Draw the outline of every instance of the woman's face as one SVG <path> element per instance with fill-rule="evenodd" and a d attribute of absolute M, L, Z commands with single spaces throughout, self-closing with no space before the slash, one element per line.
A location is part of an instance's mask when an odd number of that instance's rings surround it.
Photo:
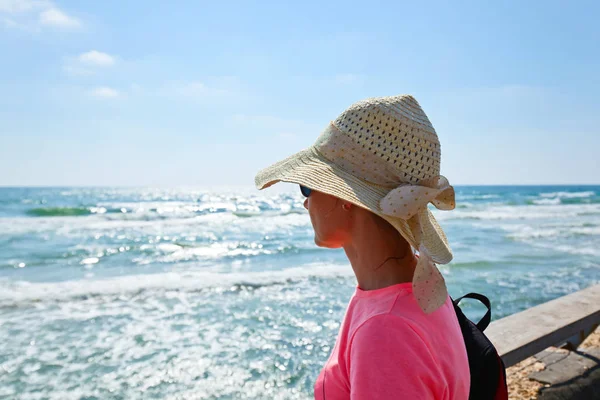
<path fill-rule="evenodd" d="M 318 191 L 312 190 L 311 194 L 304 202 L 304 206 L 309 212 L 311 221 L 315 234 L 315 244 L 320 247 L 334 248 L 338 248 L 342 247 L 349 237 L 350 225 L 350 212 L 342 208 L 343 201 L 338 198 Z"/>

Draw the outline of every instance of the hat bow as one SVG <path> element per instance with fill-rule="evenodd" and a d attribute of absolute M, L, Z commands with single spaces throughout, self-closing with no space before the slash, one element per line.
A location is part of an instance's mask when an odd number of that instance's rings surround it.
<path fill-rule="evenodd" d="M 455 191 L 444 176 L 439 175 L 419 182 L 419 184 L 404 184 L 392 190 L 384 197 L 380 200 L 380 206 L 383 213 L 389 216 L 395 217 L 407 220 L 416 214 L 430 202 L 437 208 L 441 210 L 452 210 L 455 206 Z"/>

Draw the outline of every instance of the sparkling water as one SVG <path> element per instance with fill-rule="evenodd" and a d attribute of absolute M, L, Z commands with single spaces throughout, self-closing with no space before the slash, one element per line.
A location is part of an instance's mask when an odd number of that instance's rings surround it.
<path fill-rule="evenodd" d="M 50 399 L 312 399 L 313 384 L 333 346 L 348 301 L 357 283 L 343 251 L 315 247 L 310 220 L 297 186 L 281 184 L 261 192 L 248 188 L 206 189 L 40 188 L 0 188 L 0 398 Z M 453 297 L 475 290 L 492 299 L 494 320 L 600 282 L 600 186 L 473 186 L 457 188 L 457 209 L 448 212 L 432 209 L 447 234 L 455 255 L 453 263 L 440 267 Z M 484 313 L 481 306 L 463 302 L 467 315 L 476 320 Z"/>

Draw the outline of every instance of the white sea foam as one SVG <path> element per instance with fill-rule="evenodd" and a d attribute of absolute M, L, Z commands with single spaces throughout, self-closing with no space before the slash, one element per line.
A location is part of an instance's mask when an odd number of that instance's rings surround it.
<path fill-rule="evenodd" d="M 87 233 L 103 231 L 112 232 L 127 230 L 175 231 L 179 229 L 186 230 L 190 227 L 206 230 L 214 229 L 221 231 L 231 228 L 247 229 L 251 232 L 256 231 L 286 230 L 291 227 L 304 226 L 310 227 L 310 220 L 306 211 L 296 211 L 290 210 L 283 214 L 277 211 L 263 212 L 253 218 L 242 218 L 232 213 L 211 213 L 189 217 L 172 217 L 164 219 L 154 220 L 115 218 L 108 214 L 97 214 L 84 217 L 40 217 L 36 218 L 20 217 L 0 218 L 0 232 L 5 235 L 18 235 L 46 233 L 55 233 L 62 236 L 80 236 Z"/>
<path fill-rule="evenodd" d="M 573 245 L 563 244 L 555 245 L 551 243 L 538 242 L 534 242 L 531 244 L 537 247 L 552 249 L 557 251 L 575 255 L 600 256 L 600 250 L 596 247 L 587 246 L 579 244 L 580 245 Z"/>
<path fill-rule="evenodd" d="M 575 227 L 571 229 L 571 232 L 577 234 L 583 235 L 598 236 L 600 239 L 600 226 L 595 226 L 597 227 Z"/>
<path fill-rule="evenodd" d="M 99 262 L 99 258 L 95 257 L 90 257 L 92 258 L 87 258 L 81 261 L 81 264 L 84 265 L 90 265 L 95 264 Z"/>
<path fill-rule="evenodd" d="M 499 198 L 501 197 L 497 194 L 473 194 L 465 195 L 458 193 L 457 193 L 456 197 L 459 202 L 461 202 L 464 200 L 481 200 Z"/>
<path fill-rule="evenodd" d="M 156 246 L 158 250 L 165 252 L 174 252 L 181 251 L 182 249 L 182 247 L 178 245 L 169 243 L 161 243 Z"/>
<path fill-rule="evenodd" d="M 271 254 L 272 251 L 263 249 L 262 245 L 258 243 L 252 243 L 246 248 L 240 248 L 239 243 L 233 242 L 229 243 L 225 242 L 218 242 L 206 246 L 181 248 L 181 246 L 168 247 L 165 251 L 172 253 L 162 257 L 152 257 L 158 262 L 173 263 L 201 258 L 204 259 L 220 259 L 224 257 L 243 256 L 255 256 L 261 254 Z"/>
<path fill-rule="evenodd" d="M 174 272 L 140 275 L 133 275 L 103 279 L 70 281 L 53 283 L 35 283 L 20 281 L 0 280 L 0 305 L 12 305 L 28 301 L 38 301 L 61 300 L 76 297 L 95 295 L 113 295 L 133 293 L 143 290 L 179 290 L 190 291 L 209 288 L 227 288 L 237 284 L 252 285 L 266 285 L 286 282 L 314 277 L 324 278 L 343 277 L 352 277 L 353 273 L 350 265 L 335 265 L 317 263 L 275 271 L 222 273 L 197 271 L 191 272 Z"/>
<path fill-rule="evenodd" d="M 532 239 L 545 239 L 549 238 L 553 239 L 560 238 L 565 239 L 580 236 L 600 237 L 600 226 L 584 226 L 585 223 L 562 220 L 557 220 L 550 223 L 545 223 L 536 225 L 527 223 L 507 224 L 498 225 L 497 227 L 511 233 L 507 236 L 517 240 L 528 241 Z"/>
<path fill-rule="evenodd" d="M 547 205 L 525 206 L 487 206 L 479 208 L 457 209 L 450 212 L 432 210 L 437 218 L 441 220 L 458 219 L 502 220 L 523 220 L 553 218 L 567 218 L 576 217 L 584 213 L 589 214 L 596 214 L 600 215 L 600 204 L 569 204 L 567 205 Z"/>
<path fill-rule="evenodd" d="M 560 236 L 563 231 L 559 229 L 550 229 L 541 227 L 525 226 L 516 226 L 509 229 L 513 231 L 513 233 L 509 234 L 508 237 L 519 240 L 523 239 L 524 240 L 544 238 L 551 238 L 555 237 Z"/>
<path fill-rule="evenodd" d="M 544 199 L 539 199 L 533 200 L 533 203 L 539 205 L 557 205 L 561 204 L 561 202 L 560 198 L 542 198 Z"/>
<path fill-rule="evenodd" d="M 590 197 L 595 195 L 595 192 L 591 191 L 577 192 L 564 192 L 560 191 L 562 192 L 542 193 L 540 195 L 541 197 L 550 198 L 581 198 Z"/>

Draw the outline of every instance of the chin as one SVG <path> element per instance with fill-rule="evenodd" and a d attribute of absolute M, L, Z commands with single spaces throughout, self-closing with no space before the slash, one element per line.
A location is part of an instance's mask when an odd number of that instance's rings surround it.
<path fill-rule="evenodd" d="M 324 240 L 315 236 L 314 243 L 315 241 L 316 246 L 324 248 L 329 248 L 333 249 L 342 247 L 343 246 L 338 243 Z"/>

